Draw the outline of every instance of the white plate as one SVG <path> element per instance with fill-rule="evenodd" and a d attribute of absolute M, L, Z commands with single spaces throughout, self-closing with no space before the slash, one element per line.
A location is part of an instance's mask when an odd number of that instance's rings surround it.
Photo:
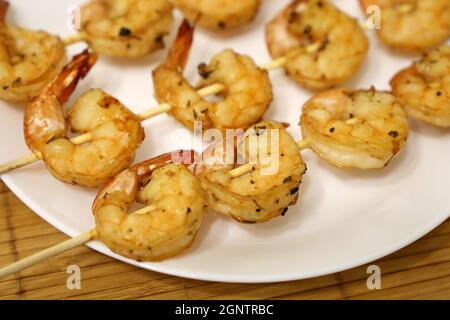
<path fill-rule="evenodd" d="M 448 194 L 450 187 L 450 132 L 411 121 L 411 135 L 407 149 L 384 170 L 372 172 L 351 170 L 343 171 L 327 165 L 310 151 L 302 153 L 309 169 L 301 189 L 299 204 L 289 210 L 286 216 L 261 225 L 242 225 L 214 213 L 209 213 L 193 248 L 181 256 L 158 263 L 140 263 L 120 257 L 98 242 L 89 243 L 91 248 L 115 258 L 146 269 L 189 278 L 229 282 L 275 282 L 319 276 L 344 270 L 372 261 L 395 251 L 423 236 L 449 217 L 450 205 Z M 90 208 L 96 192 L 65 184 L 53 178 L 40 162 L 2 176 L 11 190 L 41 217 L 69 236 L 75 236 L 93 227 L 94 221 Z M 150 72 L 164 56 L 164 51 L 138 62 L 114 61 L 103 57 L 77 89 L 75 98 L 90 87 L 99 87 L 113 94 L 134 111 L 138 112 L 156 104 L 153 94 Z M 264 24 L 289 1 L 265 1 L 254 23 L 230 36 L 221 36 L 198 30 L 186 75 L 194 80 L 197 63 L 205 61 L 222 49 L 231 47 L 239 52 L 251 55 L 259 64 L 270 60 L 265 45 Z M 26 27 L 43 29 L 63 35 L 72 33 L 66 25 L 68 6 L 82 1 L 64 0 L 14 0 L 9 19 Z M 388 80 L 400 69 L 411 63 L 411 57 L 396 55 L 383 47 L 372 32 L 370 54 L 362 70 L 348 86 L 367 88 L 373 84 L 379 89 L 389 89 Z M 296 139 L 301 137 L 297 124 L 301 106 L 311 93 L 299 87 L 279 70 L 271 72 L 275 95 L 275 101 L 264 118 L 288 122 L 292 125 L 289 129 Z M 137 161 L 180 147 L 186 147 L 180 138 L 181 125 L 165 114 L 145 122 L 147 138 L 139 151 Z M 22 109 L 1 102 L 0 134 L 1 162 L 29 153 L 22 136 Z M 363 20 L 363 14 L 355 1 L 335 1 L 343 10 Z M 70 54 L 80 51 L 82 44 L 70 48 Z M 190 132 L 181 130 L 182 134 L 189 141 Z"/>

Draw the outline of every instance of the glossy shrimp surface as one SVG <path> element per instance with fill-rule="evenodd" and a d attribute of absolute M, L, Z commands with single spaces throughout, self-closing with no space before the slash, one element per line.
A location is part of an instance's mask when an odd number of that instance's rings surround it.
<path fill-rule="evenodd" d="M 92 0 L 81 8 L 81 31 L 85 34 L 92 49 L 101 54 L 116 57 L 135 58 L 143 56 L 156 50 L 164 47 L 163 37 L 170 32 L 172 24 L 172 8 L 170 3 L 166 0 Z"/>
<path fill-rule="evenodd" d="M 439 127 L 450 127 L 450 46 L 444 45 L 426 54 L 421 60 L 415 63 L 410 67 L 398 73 L 391 81 L 392 90 L 398 101 L 405 109 L 408 114 L 413 117 Z"/>
<path fill-rule="evenodd" d="M 112 250 L 124 256 L 141 261 L 157 261 L 177 255 L 189 248 L 193 242 L 202 222 L 205 203 L 202 189 L 198 180 L 183 164 L 170 164 L 170 155 L 165 155 L 134 165 L 113 178 L 98 194 L 93 205 L 93 212 L 95 213 L 97 237 Z M 131 205 L 138 201 L 147 204 L 145 212 L 133 213 L 129 212 Z"/>
<path fill-rule="evenodd" d="M 335 166 L 342 168 L 377 169 L 385 167 L 393 157 L 403 149 L 406 143 L 409 131 L 407 117 L 400 105 L 395 101 L 395 97 L 391 93 L 378 92 L 373 89 L 368 91 L 360 90 L 335 89 L 317 94 L 304 105 L 300 123 L 304 139 L 309 142 L 309 147 L 324 160 Z"/>
<path fill-rule="evenodd" d="M 95 56 L 85 52 L 73 58 L 70 64 L 66 66 L 58 77 L 44 89 L 40 95 L 27 105 L 25 112 L 24 131 L 26 141 L 30 149 L 34 152 L 39 152 L 48 169 L 55 177 L 64 182 L 89 187 L 96 187 L 105 183 L 108 179 L 124 169 L 132 162 L 137 149 L 144 137 L 143 129 L 140 124 L 140 119 L 113 97 L 99 89 L 91 89 L 81 96 L 67 114 L 67 121 L 62 107 L 73 91 L 79 79 L 85 76 L 95 61 Z M 79 145 L 72 143 L 66 135 L 69 129 L 75 132 L 91 134 L 91 141 Z"/>
<path fill-rule="evenodd" d="M 6 23 L 5 20 L 8 8 L 8 2 L 4 1 L 0 1 L 0 99 L 10 102 L 26 102 L 37 96 L 46 84 L 50 82 L 60 71 L 64 65 L 66 58 L 65 48 L 63 43 L 59 37 L 51 35 L 43 31 L 33 31 L 25 29 Z"/>
<path fill-rule="evenodd" d="M 339 10 L 327 1 L 323 0 L 295 0 L 276 16 L 266 27 L 266 40 L 269 51 L 273 58 L 285 57 L 286 61 L 284 66 L 288 75 L 301 85 L 307 88 L 316 90 L 328 88 L 341 83 L 353 77 L 360 68 L 367 54 L 368 48 L 368 39 L 357 21 Z"/>
<path fill-rule="evenodd" d="M 170 114 L 187 127 L 193 129 L 195 121 L 201 121 L 203 128 L 217 128 L 222 130 L 229 128 L 240 128 L 245 129 L 260 120 L 272 101 L 272 88 L 267 71 L 260 69 L 250 57 L 238 54 L 231 50 L 225 50 L 215 56 L 208 65 L 204 64 L 199 65 L 199 72 L 203 79 L 199 82 L 199 86 L 206 86 L 217 82 L 225 86 L 219 102 L 211 102 L 204 99 L 188 81 L 184 78 L 182 73 L 188 57 L 193 37 L 193 28 L 185 21 L 182 25 L 174 45 L 166 61 L 161 64 L 153 73 L 153 78 L 155 94 L 160 103 L 167 103 L 172 106 Z"/>
<path fill-rule="evenodd" d="M 367 10 L 371 8 L 380 8 L 381 25 L 378 34 L 381 40 L 387 45 L 393 48 L 408 52 L 423 52 L 440 44 L 450 37 L 450 1 L 446 0 L 360 0 L 363 8 Z"/>
<path fill-rule="evenodd" d="M 239 145 L 244 157 L 242 163 L 252 163 L 252 171 L 242 176 L 233 178 L 229 171 L 239 164 L 218 163 L 211 165 L 205 157 L 205 166 L 200 166 L 196 171 L 200 179 L 202 186 L 206 193 L 207 204 L 210 209 L 225 214 L 242 223 L 261 223 L 285 214 L 289 207 L 297 202 L 299 188 L 303 175 L 306 171 L 306 166 L 301 157 L 299 147 L 282 125 L 275 122 L 261 122 L 248 129 Z M 227 150 L 221 146 L 216 148 L 220 159 Z M 253 144 L 256 138 L 260 139 L 258 145 Z M 267 158 L 263 157 L 268 151 L 272 153 Z M 252 159 L 252 150 L 257 150 Z M 211 157 L 217 156 L 216 152 Z"/>
<path fill-rule="evenodd" d="M 214 30 L 223 30 L 237 27 L 250 22 L 256 14 L 260 4 L 260 0 L 186 0 L 173 0 L 174 6 L 180 9 L 185 17 L 189 19 L 192 22 L 196 22 L 203 27 Z"/>

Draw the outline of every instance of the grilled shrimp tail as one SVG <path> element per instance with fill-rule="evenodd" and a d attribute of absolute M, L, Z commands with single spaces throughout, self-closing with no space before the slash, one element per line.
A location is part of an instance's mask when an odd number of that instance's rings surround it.
<path fill-rule="evenodd" d="M 70 63 L 66 65 L 58 76 L 50 85 L 50 89 L 58 100 L 60 104 L 65 104 L 75 89 L 79 81 L 85 77 L 96 62 L 97 60 L 97 54 L 91 52 L 87 49 L 82 52 L 82 53 L 75 55 Z"/>
<path fill-rule="evenodd" d="M 170 51 L 167 59 L 165 65 L 170 68 L 174 69 L 178 67 L 184 69 L 188 59 L 190 51 L 193 41 L 195 27 L 190 25 L 190 23 L 185 19 L 180 26 L 178 32 L 177 36 L 173 45 Z"/>

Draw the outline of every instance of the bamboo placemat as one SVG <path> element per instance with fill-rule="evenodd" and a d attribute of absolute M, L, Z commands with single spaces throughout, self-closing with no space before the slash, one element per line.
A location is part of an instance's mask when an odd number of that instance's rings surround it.
<path fill-rule="evenodd" d="M 83 246 L 72 250 L 10 277 L 0 280 L 0 299 L 382 299 L 450 299 L 450 219 L 425 237 L 404 249 L 374 263 L 382 269 L 381 290 L 368 290 L 367 285 L 367 265 L 343 272 L 318 278 L 284 283 L 266 284 L 231 284 L 200 281 L 180 278 L 143 270 L 112 259 Z M 0 181 L 0 267 L 67 239 L 67 237 L 40 218 L 29 209 Z M 69 274 L 65 271 L 68 265 L 78 265 L 81 269 L 81 289 L 69 290 L 66 283 Z"/>

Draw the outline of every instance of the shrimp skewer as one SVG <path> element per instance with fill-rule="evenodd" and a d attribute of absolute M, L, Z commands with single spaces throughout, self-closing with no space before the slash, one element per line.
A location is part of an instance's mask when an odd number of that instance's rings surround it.
<path fill-rule="evenodd" d="M 300 123 L 304 139 L 298 143 L 300 149 L 310 148 L 324 160 L 332 165 L 341 168 L 376 169 L 383 168 L 405 147 L 409 132 L 407 117 L 399 103 L 395 101 L 395 97 L 391 93 L 379 92 L 374 89 L 366 90 L 335 89 L 323 92 L 314 96 L 304 105 Z M 251 171 L 251 166 L 245 165 L 228 172 L 233 177 L 239 177 Z"/>
<path fill-rule="evenodd" d="M 204 204 L 203 191 L 198 180 L 194 176 L 183 164 L 173 164 L 173 152 L 136 164 L 120 173 L 100 190 L 93 204 L 93 211 L 97 227 L 71 239 L 0 269 L 0 279 L 61 253 L 93 240 L 100 240 L 112 250 L 127 257 L 142 261 L 157 261 L 177 255 L 188 249 L 192 243 L 201 224 L 203 218 Z M 134 201 L 145 202 L 148 206 L 132 213 L 126 212 Z M 189 154 L 194 155 L 192 150 L 182 150 L 174 153 Z"/>
<path fill-rule="evenodd" d="M 144 137 L 144 133 L 139 119 L 116 99 L 99 89 L 92 89 L 83 94 L 68 112 L 68 121 L 66 121 L 62 106 L 66 103 L 76 86 L 79 80 L 85 77 L 95 62 L 97 56 L 86 51 L 73 58 L 72 62 L 68 64 L 54 80 L 46 86 L 39 96 L 26 105 L 24 120 L 24 133 L 27 146 L 35 153 L 39 153 L 51 173 L 60 180 L 69 183 L 90 187 L 99 186 L 131 163 L 137 149 Z M 78 145 L 74 144 L 66 137 L 69 126 L 72 131 L 85 132 L 90 132 L 92 139 L 89 143 Z"/>
<path fill-rule="evenodd" d="M 81 28 L 80 33 L 69 37 L 64 42 L 68 45 L 80 41 L 86 41 L 94 51 L 107 56 L 126 58 L 138 58 L 155 51 L 164 47 L 163 37 L 169 33 L 173 22 L 172 13 L 172 5 L 166 0 L 154 0 L 150 1 L 146 0 L 92 0 L 81 7 Z"/>
<path fill-rule="evenodd" d="M 56 76 L 62 68 L 66 60 L 66 55 L 64 45 L 60 38 L 41 31 L 33 31 L 17 27 L 6 23 L 5 20 L 9 4 L 7 1 L 0 0 L 0 99 L 10 102 L 26 102 L 39 95 L 44 86 Z"/>
<path fill-rule="evenodd" d="M 37 152 L 27 155 L 0 165 L 0 174 L 2 174 L 21 167 L 25 166 L 43 158 L 38 151 Z M 157 107 L 149 109 L 148 110 L 138 114 L 137 116 L 143 121 L 159 114 L 171 111 L 173 107 L 167 103 L 163 103 Z M 219 93 L 227 88 L 221 83 L 214 83 L 197 90 L 196 93 L 200 98 Z M 284 56 L 265 65 L 261 66 L 261 69 L 270 70 L 280 67 L 285 64 L 286 60 Z M 92 137 L 90 133 L 86 133 L 71 140 L 72 143 L 76 144 L 80 144 L 88 142 L 92 140 Z M 193 31 L 187 24 L 186 20 L 180 29 L 180 33 L 187 34 Z M 252 116 L 253 119 L 256 119 L 256 116 Z M 199 115 L 203 115 L 200 111 Z M 182 31 L 183 27 L 185 31 Z M 191 30 L 188 32 L 185 30 Z"/>

